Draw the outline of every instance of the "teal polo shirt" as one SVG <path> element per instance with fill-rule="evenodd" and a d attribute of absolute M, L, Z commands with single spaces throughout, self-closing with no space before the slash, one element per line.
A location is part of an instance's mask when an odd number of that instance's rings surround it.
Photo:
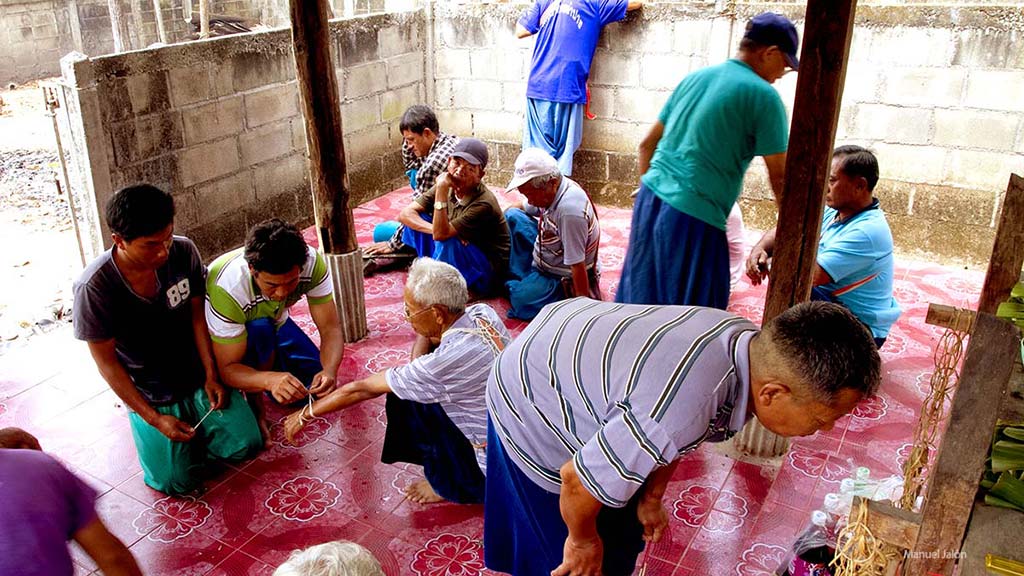
<path fill-rule="evenodd" d="M 743 62 L 733 59 L 718 65 L 702 69 L 688 75 L 678 86 L 658 116 L 665 129 L 641 183 L 674 208 L 724 231 L 728 215 L 740 194 L 744 174 L 754 156 L 764 156 L 786 152 L 788 143 L 788 120 L 785 108 L 777 91 Z"/>
<path fill-rule="evenodd" d="M 825 207 L 816 260 L 819 265 L 834 281 L 821 287 L 846 307 L 869 328 L 875 338 L 887 338 L 891 327 L 902 311 L 893 297 L 894 268 L 893 245 L 891 232 L 877 198 L 868 208 L 850 218 L 840 221 L 836 210 Z"/>

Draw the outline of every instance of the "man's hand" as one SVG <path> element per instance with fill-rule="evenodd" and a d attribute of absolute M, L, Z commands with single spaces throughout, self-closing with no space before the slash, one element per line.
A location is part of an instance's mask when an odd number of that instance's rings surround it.
<path fill-rule="evenodd" d="M 647 542 L 658 542 L 661 538 L 668 524 L 668 515 L 660 499 L 646 498 L 642 498 L 639 503 L 637 509 L 637 516 L 644 529 L 643 539 Z"/>
<path fill-rule="evenodd" d="M 37 439 L 31 434 L 19 428 L 9 427 L 0 429 L 0 448 L 11 449 L 28 449 L 41 451 L 40 445 Z"/>
<path fill-rule="evenodd" d="M 186 442 L 191 440 L 195 434 L 195 430 L 188 424 L 171 415 L 159 414 L 150 424 L 171 440 L 177 442 Z"/>
<path fill-rule="evenodd" d="M 746 263 L 746 273 L 753 286 L 758 286 L 769 274 L 769 270 L 771 258 L 765 250 L 759 246 L 755 246 L 751 251 Z"/>
<path fill-rule="evenodd" d="M 570 536 L 565 543 L 563 555 L 563 561 L 556 569 L 551 572 L 551 576 L 600 576 L 602 572 L 603 550 L 603 544 L 599 536 L 587 541 L 574 541 Z"/>
<path fill-rule="evenodd" d="M 371 255 L 386 254 L 391 252 L 391 248 L 389 243 L 385 241 L 386 242 L 377 242 L 369 245 L 363 248 L 362 251 L 364 255 Z"/>
<path fill-rule="evenodd" d="M 268 390 L 276 401 L 281 404 L 289 404 L 306 397 L 309 394 L 304 385 L 298 378 L 287 372 L 274 372 L 269 375 L 271 379 Z"/>
<path fill-rule="evenodd" d="M 223 407 L 227 394 L 226 390 L 220 382 L 214 378 L 207 381 L 203 387 L 209 401 L 211 410 L 217 410 Z"/>
<path fill-rule="evenodd" d="M 318 398 L 329 393 L 334 390 L 336 381 L 336 376 L 325 371 L 322 371 L 317 374 L 313 378 L 309 392 L 311 394 Z"/>
<path fill-rule="evenodd" d="M 286 417 L 283 423 L 284 432 L 288 442 L 294 444 L 294 438 L 302 429 L 307 421 L 303 414 L 306 409 L 305 407 Z"/>

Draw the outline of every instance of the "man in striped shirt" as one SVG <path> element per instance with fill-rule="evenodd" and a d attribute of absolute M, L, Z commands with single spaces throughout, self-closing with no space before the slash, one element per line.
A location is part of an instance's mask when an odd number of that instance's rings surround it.
<path fill-rule="evenodd" d="M 220 256 L 211 264 L 207 280 L 206 317 L 221 378 L 226 385 L 248 392 L 268 392 L 278 403 L 287 404 L 303 399 L 310 394 L 320 397 L 334 389 L 336 375 L 345 348 L 333 296 L 331 279 L 324 257 L 315 249 L 307 245 L 297 227 L 278 219 L 271 219 L 256 225 L 250 230 L 244 247 Z M 320 334 L 321 344 L 320 350 L 289 316 L 288 309 L 304 296 L 308 302 L 310 314 Z M 253 407 L 259 414 L 263 405 L 258 398 Z M 266 439 L 266 423 L 258 416 Z"/>
<path fill-rule="evenodd" d="M 407 487 L 406 494 L 414 501 L 424 503 L 446 500 L 462 503 L 483 502 L 485 455 L 487 427 L 485 388 L 495 357 L 511 338 L 496 312 L 486 304 L 466 305 L 468 297 L 466 282 L 457 269 L 442 262 L 424 258 L 415 261 L 409 273 L 404 295 L 406 316 L 417 336 L 408 365 L 386 370 L 343 386 L 314 403 L 311 410 L 303 408 L 285 420 L 285 432 L 289 440 L 311 419 L 387 393 L 387 428 L 381 460 L 387 463 L 402 461 L 422 465 L 426 479 Z"/>
<path fill-rule="evenodd" d="M 644 541 L 658 541 L 668 521 L 661 500 L 678 458 L 705 442 L 730 439 L 754 414 L 772 432 L 785 436 L 809 435 L 829 428 L 863 398 L 874 393 L 880 381 L 880 360 L 869 332 L 847 309 L 829 302 L 800 303 L 768 323 L 763 332 L 743 318 L 711 308 L 617 304 L 578 298 L 547 306 L 498 359 L 488 382 L 487 399 L 490 416 L 485 524 L 485 563 L 490 569 L 517 574 L 587 575 L 603 573 L 607 576 L 631 574 Z"/>

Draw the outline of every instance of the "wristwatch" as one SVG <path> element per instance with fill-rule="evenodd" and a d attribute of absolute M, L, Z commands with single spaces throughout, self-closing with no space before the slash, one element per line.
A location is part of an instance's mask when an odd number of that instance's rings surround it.
<path fill-rule="evenodd" d="M 435 201 L 434 204 L 434 210 L 443 210 L 447 208 L 447 202 L 443 201 Z"/>

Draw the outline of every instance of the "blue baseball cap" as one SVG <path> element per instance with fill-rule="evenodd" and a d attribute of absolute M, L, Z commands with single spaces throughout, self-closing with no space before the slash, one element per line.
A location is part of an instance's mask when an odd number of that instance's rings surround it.
<path fill-rule="evenodd" d="M 763 46 L 777 46 L 784 56 L 789 66 L 796 71 L 799 67 L 799 61 L 797 57 L 797 51 L 799 43 L 798 33 L 793 23 L 783 15 L 770 12 L 766 12 L 756 16 L 747 23 L 744 37 L 749 39 Z"/>

